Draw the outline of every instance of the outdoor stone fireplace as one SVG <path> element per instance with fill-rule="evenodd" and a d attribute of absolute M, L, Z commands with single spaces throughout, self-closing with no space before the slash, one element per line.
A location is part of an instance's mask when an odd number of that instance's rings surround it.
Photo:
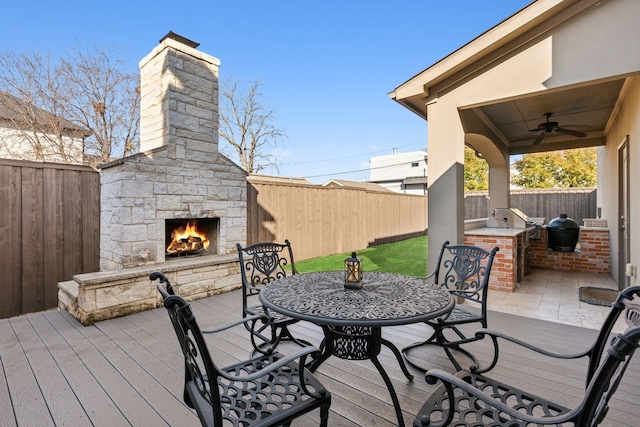
<path fill-rule="evenodd" d="M 164 272 L 185 298 L 193 300 L 240 284 L 235 244 L 246 242 L 246 172 L 218 151 L 218 59 L 197 50 L 198 44 L 170 32 L 140 63 L 141 83 L 141 110 L 140 153 L 100 166 L 101 184 L 100 272 L 75 276 L 73 281 L 60 283 L 59 304 L 86 324 L 97 320 L 157 306 L 160 300 L 148 277 L 149 273 L 156 270 Z M 196 225 L 207 237 L 191 235 L 179 238 L 178 249 L 168 250 L 176 228 Z"/>
<path fill-rule="evenodd" d="M 101 166 L 102 197 L 101 236 L 101 270 L 113 270 L 166 261 L 166 220 L 216 219 L 218 223 L 218 234 L 209 252 L 216 254 L 234 253 L 235 243 L 246 239 L 246 172 L 218 152 L 218 72 L 219 60 L 195 49 L 198 45 L 181 37 L 171 34 L 140 62 L 141 78 L 141 153 Z"/>

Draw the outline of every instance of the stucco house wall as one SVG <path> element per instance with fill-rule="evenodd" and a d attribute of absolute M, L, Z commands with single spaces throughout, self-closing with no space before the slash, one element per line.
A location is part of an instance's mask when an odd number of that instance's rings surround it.
<path fill-rule="evenodd" d="M 597 204 L 602 210 L 602 217 L 609 219 L 610 234 L 612 243 L 611 248 L 611 266 L 617 266 L 619 254 L 618 249 L 621 237 L 618 225 L 618 208 L 619 204 L 618 189 L 618 177 L 619 173 L 618 152 L 620 146 L 627 140 L 630 169 L 629 186 L 629 207 L 630 259 L 632 264 L 640 266 L 640 198 L 636 196 L 640 191 L 640 172 L 636 166 L 640 163 L 640 77 L 634 77 L 629 85 L 626 96 L 615 121 L 612 125 L 607 137 L 607 145 L 598 149 L 598 187 L 603 190 L 598 192 L 598 199 Z M 611 274 L 617 282 L 621 279 L 616 268 L 612 268 Z M 637 276 L 629 278 L 631 286 L 640 283 Z"/>

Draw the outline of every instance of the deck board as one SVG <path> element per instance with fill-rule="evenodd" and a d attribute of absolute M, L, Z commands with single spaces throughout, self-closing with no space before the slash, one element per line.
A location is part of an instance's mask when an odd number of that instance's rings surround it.
<path fill-rule="evenodd" d="M 83 327 L 65 311 L 51 311 L 0 320 L 0 425 L 9 427 L 38 425 L 49 426 L 199 426 L 198 418 L 182 401 L 183 362 L 181 353 L 165 309 L 161 308 Z M 396 419 L 387 388 L 371 361 L 348 361 L 331 357 L 319 368 L 316 375 L 333 394 L 329 425 L 333 427 L 394 426 Z M 550 364 L 541 357 L 513 346 L 504 346 L 500 363 L 494 374 L 504 380 L 521 383 L 534 393 L 543 393 L 569 405 L 577 403 L 582 395 L 584 362 L 566 361 Z M 558 352 L 575 351 L 587 347 L 595 337 L 596 331 L 561 324 L 491 312 L 489 316 L 490 327 Z M 407 425 L 411 425 L 414 416 L 433 387 L 424 381 L 424 375 L 410 368 L 415 377 L 413 381 L 406 380 L 392 351 L 383 347 L 379 358 L 390 377 L 399 399 Z M 640 393 L 640 360 L 634 360 L 611 404 L 611 409 L 602 426 L 640 426 L 640 409 L 637 404 Z M 202 328 L 219 326 L 237 318 L 241 310 L 241 297 L 238 290 L 192 302 L 193 309 Z M 222 333 L 210 342 L 214 357 L 222 366 L 247 356 L 250 345 L 246 331 L 241 327 Z M 383 336 L 400 348 L 430 335 L 430 328 L 423 324 L 383 328 Z M 319 345 L 323 336 L 319 326 L 300 321 L 291 328 L 297 336 Z M 432 367 L 452 371 L 452 367 L 440 348 L 421 349 L 423 359 Z M 318 426 L 318 412 L 314 411 L 294 422 L 293 427 Z M 487 362 L 491 354 L 486 343 L 475 343 L 472 348 L 482 362 Z M 294 344 L 283 343 L 280 350 L 286 353 L 298 349 Z"/>
<path fill-rule="evenodd" d="M 73 390 L 61 371 L 45 343 L 29 321 L 28 317 L 24 316 L 16 318 L 12 325 L 17 338 L 21 344 L 34 377 L 38 384 L 54 425 L 79 425 L 87 423 L 87 416 L 81 404 L 75 397 Z"/>
<path fill-rule="evenodd" d="M 109 404 L 110 398 L 97 379 L 83 362 L 72 346 L 60 335 L 51 322 L 53 318 L 61 316 L 63 312 L 48 312 L 39 314 L 27 316 L 34 328 L 39 334 L 68 383 L 72 389 L 77 400 L 84 410 L 88 421 L 76 423 L 75 425 L 98 425 L 129 426 L 127 420 L 115 405 Z"/>
<path fill-rule="evenodd" d="M 11 323 L 7 321 L 0 324 L 0 354 L 8 387 L 10 392 L 10 400 L 13 406 L 14 418 L 17 425 L 49 425 L 54 425 L 37 380 L 33 372 L 28 359 Z M 20 323 L 21 318 L 17 318 L 16 323 Z"/>

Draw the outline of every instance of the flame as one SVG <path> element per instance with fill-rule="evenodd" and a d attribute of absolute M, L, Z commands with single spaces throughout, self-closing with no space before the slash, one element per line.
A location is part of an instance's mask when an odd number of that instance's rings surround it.
<path fill-rule="evenodd" d="M 208 250 L 210 242 L 205 234 L 198 231 L 195 223 L 188 222 L 185 228 L 179 227 L 173 230 L 172 229 L 173 239 L 167 248 L 167 252 L 172 253 L 177 253 L 187 251 L 194 251 L 202 249 Z"/>

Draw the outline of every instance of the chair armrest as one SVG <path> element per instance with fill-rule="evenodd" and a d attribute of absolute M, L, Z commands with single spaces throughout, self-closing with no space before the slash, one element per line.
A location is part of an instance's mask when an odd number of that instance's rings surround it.
<path fill-rule="evenodd" d="M 266 375 L 296 360 L 300 359 L 300 370 L 304 370 L 304 362 L 307 356 L 314 353 L 319 353 L 318 349 L 312 346 L 307 346 L 288 356 L 284 356 L 279 353 L 274 353 L 270 356 L 283 356 L 275 362 L 259 370 L 247 375 L 238 376 L 234 375 L 229 375 L 226 371 L 227 367 L 220 370 L 220 375 L 225 378 L 232 381 L 250 381 Z M 255 358 L 260 360 L 263 356 Z"/>
<path fill-rule="evenodd" d="M 239 319 L 226 325 L 216 328 L 211 329 L 201 330 L 201 333 L 205 334 L 209 334 L 216 333 L 229 329 L 238 325 L 259 320 L 266 320 L 268 317 L 263 314 L 256 314 L 251 316 Z"/>
<path fill-rule="evenodd" d="M 425 380 L 430 384 L 435 385 L 439 379 L 443 383 L 450 396 L 454 387 L 461 389 L 486 403 L 487 405 L 495 408 L 517 419 L 530 423 L 541 425 L 547 425 L 560 424 L 566 422 L 574 417 L 579 410 L 575 408 L 568 412 L 559 416 L 549 417 L 534 417 L 518 411 L 508 406 L 486 394 L 462 379 L 461 376 L 468 375 L 469 372 L 461 371 L 454 375 L 438 369 L 430 369 L 425 376 Z"/>
<path fill-rule="evenodd" d="M 571 354 L 556 353 L 528 343 L 519 339 L 503 334 L 499 332 L 483 328 L 476 331 L 476 337 L 479 339 L 483 339 L 487 335 L 495 341 L 495 339 L 500 338 L 546 356 L 562 359 L 575 359 L 589 355 L 590 349 L 579 353 Z"/>

